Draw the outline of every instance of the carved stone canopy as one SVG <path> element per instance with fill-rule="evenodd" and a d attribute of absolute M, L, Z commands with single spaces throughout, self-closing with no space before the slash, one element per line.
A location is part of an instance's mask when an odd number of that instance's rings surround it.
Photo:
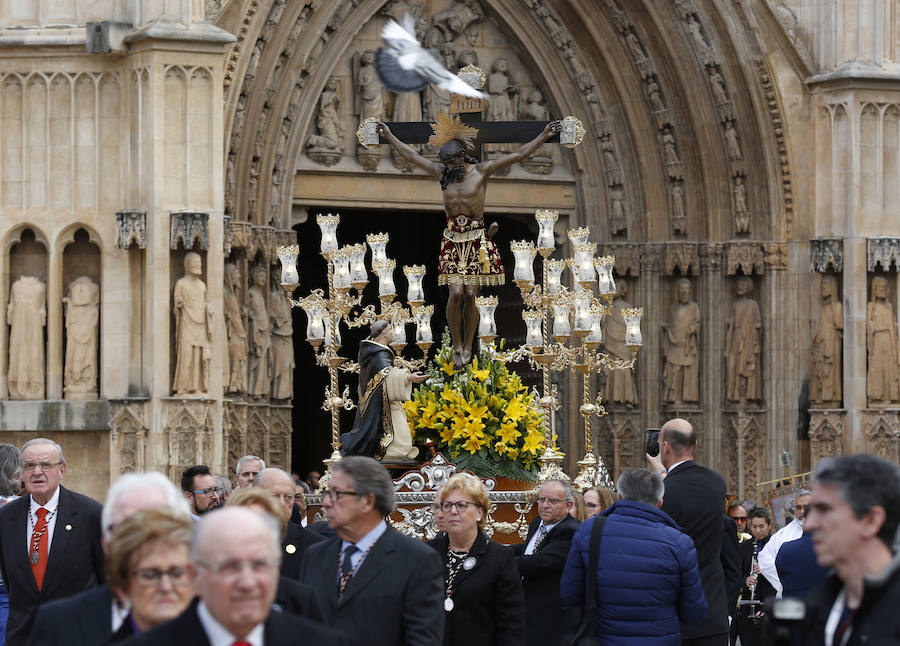
<path fill-rule="evenodd" d="M 748 242 L 731 242 L 728 246 L 726 254 L 726 271 L 727 275 L 736 275 L 739 269 L 745 275 L 759 274 L 760 275 L 764 274 L 765 266 L 765 261 L 763 253 L 763 248 L 760 243 Z"/>
<path fill-rule="evenodd" d="M 867 239 L 867 271 L 875 271 L 877 266 L 880 265 L 883 271 L 890 271 L 892 263 L 894 271 L 900 270 L 900 238 L 888 237 L 879 237 Z"/>
<path fill-rule="evenodd" d="M 696 275 L 699 273 L 700 261 L 698 244 L 685 242 L 668 243 L 665 248 L 665 273 L 669 275 L 673 274 L 677 268 L 682 275 Z"/>
<path fill-rule="evenodd" d="M 641 246 L 633 243 L 608 243 L 603 246 L 603 255 L 613 255 L 615 258 L 615 271 L 618 276 L 638 276 L 640 272 L 640 262 Z"/>
<path fill-rule="evenodd" d="M 829 271 L 829 266 L 833 272 L 841 272 L 843 267 L 843 240 L 839 238 L 815 238 L 810 240 L 810 269 L 812 272 L 825 273 Z"/>
<path fill-rule="evenodd" d="M 141 249 L 146 249 L 146 211 L 132 210 L 121 211 L 116 213 L 116 225 L 117 229 L 115 247 L 121 249 L 127 249 L 134 245 Z"/>
<path fill-rule="evenodd" d="M 189 249 L 193 248 L 195 241 L 199 241 L 201 249 L 207 250 L 209 246 L 209 229 L 208 224 L 209 214 L 205 212 L 180 211 L 171 213 L 170 244 L 170 249 L 177 250 L 179 238 L 184 248 Z"/>

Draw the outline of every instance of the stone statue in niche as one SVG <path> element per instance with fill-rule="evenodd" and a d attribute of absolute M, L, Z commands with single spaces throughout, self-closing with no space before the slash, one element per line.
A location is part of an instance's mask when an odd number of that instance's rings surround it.
<path fill-rule="evenodd" d="M 248 392 L 251 396 L 260 397 L 268 395 L 270 389 L 269 362 L 270 358 L 271 338 L 270 330 L 271 326 L 266 301 L 266 271 L 264 267 L 258 266 L 251 271 L 251 285 L 248 291 L 249 344 L 248 370 Z"/>
<path fill-rule="evenodd" d="M 551 146 L 544 144 L 532 156 L 520 163 L 526 171 L 532 174 L 548 175 L 552 172 L 553 163 Z M 536 89 L 530 92 L 520 115 L 520 119 L 524 120 L 549 121 L 549 110 L 544 101 L 544 95 Z"/>
<path fill-rule="evenodd" d="M 245 307 L 243 302 L 240 275 L 238 268 L 234 263 L 227 263 L 224 268 L 225 280 L 223 300 L 225 321 L 227 336 L 227 364 L 225 386 L 226 392 L 241 393 L 247 390 L 247 356 L 248 350 L 246 334 L 244 323 Z"/>
<path fill-rule="evenodd" d="M 736 161 L 742 159 L 742 153 L 738 141 L 738 137 L 733 122 L 729 121 L 726 125 L 725 136 L 727 153 L 730 160 Z"/>
<path fill-rule="evenodd" d="M 740 277 L 737 282 L 736 290 L 737 298 L 731 309 L 726 322 L 725 354 L 726 360 L 726 399 L 730 402 L 738 402 L 742 408 L 748 401 L 759 401 L 761 397 L 761 354 L 762 320 L 758 304 L 752 297 L 754 285 L 750 277 Z"/>
<path fill-rule="evenodd" d="M 611 201 L 610 232 L 613 236 L 627 231 L 627 216 L 625 212 L 623 192 L 620 188 L 612 190 Z"/>
<path fill-rule="evenodd" d="M 829 275 L 823 275 L 821 283 L 821 310 L 811 345 L 810 396 L 810 401 L 819 408 L 839 408 L 842 400 L 842 349 L 843 327 L 843 307 L 838 295 L 836 277 Z"/>
<path fill-rule="evenodd" d="M 176 395 L 201 395 L 206 393 L 208 389 L 209 366 L 211 355 L 212 306 L 208 303 L 206 286 L 202 279 L 202 259 L 198 253 L 190 252 L 185 255 L 184 262 L 185 274 L 176 281 L 173 293 L 173 299 L 175 323 L 175 344 L 176 364 L 173 388 Z"/>
<path fill-rule="evenodd" d="M 668 165 L 675 165 L 680 164 L 676 149 L 675 138 L 670 128 L 666 128 L 663 133 L 662 140 L 664 151 L 665 163 Z"/>
<path fill-rule="evenodd" d="M 65 309 L 66 346 L 64 373 L 64 391 L 66 399 L 96 399 L 98 395 L 98 340 L 100 297 L 100 288 L 89 276 L 81 276 L 72 281 L 67 296 L 63 298 Z"/>
<path fill-rule="evenodd" d="M 24 400 L 38 400 L 44 398 L 45 389 L 44 328 L 46 324 L 46 284 L 34 276 L 23 276 L 12 284 L 7 312 L 7 323 L 10 327 L 9 346 L 8 381 L 9 399 Z"/>
<path fill-rule="evenodd" d="M 664 386 L 663 401 L 673 402 L 677 408 L 686 403 L 695 404 L 699 402 L 699 375 L 700 349 L 699 345 L 700 315 L 699 306 L 692 298 L 692 286 L 690 280 L 683 278 L 676 283 L 677 302 L 672 305 L 669 320 L 662 324 L 664 335 L 664 369 L 663 376 Z"/>
<path fill-rule="evenodd" d="M 629 293 L 629 286 L 626 280 L 622 279 L 617 282 L 616 296 L 612 304 L 612 313 L 604 318 L 604 326 L 603 335 L 605 350 L 614 358 L 628 361 L 632 359 L 632 354 L 625 344 L 625 337 L 626 327 L 622 311 L 633 306 L 626 300 Z M 638 404 L 633 370 L 604 370 L 606 383 L 604 397 L 607 401 L 618 404 L 623 404 L 629 409 Z"/>
<path fill-rule="evenodd" d="M 328 79 L 319 101 L 316 119 L 316 127 L 318 134 L 311 134 L 307 141 L 307 155 L 317 163 L 328 166 L 336 164 L 342 156 L 340 114 L 341 102 L 337 79 L 333 77 Z"/>
<path fill-rule="evenodd" d="M 882 276 L 876 276 L 871 283 L 871 300 L 867 305 L 866 316 L 867 348 L 868 362 L 866 388 L 868 404 L 872 408 L 884 407 L 900 401 L 900 365 L 898 365 L 898 328 L 893 307 L 888 300 L 888 280 Z"/>
<path fill-rule="evenodd" d="M 743 177 L 737 175 L 734 180 L 734 202 L 736 229 L 736 233 L 750 233 L 750 215 L 747 209 L 746 198 L 746 188 Z"/>
<path fill-rule="evenodd" d="M 499 56 L 493 63 L 490 73 L 487 78 L 487 86 L 486 90 L 490 97 L 487 109 L 487 121 L 511 121 L 516 119 L 516 101 L 519 90 L 512 77 L 508 59 Z M 491 144 L 484 147 L 489 151 L 503 152 L 513 150 L 509 144 Z"/>
<path fill-rule="evenodd" d="M 672 186 L 672 204 L 671 219 L 674 231 L 677 233 L 687 233 L 687 222 L 685 206 L 684 189 L 680 183 L 676 182 Z"/>
<path fill-rule="evenodd" d="M 657 113 L 666 111 L 666 107 L 663 103 L 660 94 L 659 84 L 652 80 L 648 82 L 647 89 L 648 96 L 651 106 L 653 112 Z"/>
<path fill-rule="evenodd" d="M 717 104 L 722 104 L 728 102 L 729 98 L 726 91 L 724 79 L 718 71 L 713 68 L 710 74 L 709 79 L 713 92 Z"/>
<path fill-rule="evenodd" d="M 384 119 L 384 110 L 383 87 L 374 68 L 375 55 L 373 50 L 366 50 L 358 58 L 354 57 L 354 66 L 355 93 L 356 111 L 359 115 L 361 123 L 370 117 L 380 121 Z M 357 156 L 359 163 L 367 170 L 374 171 L 377 167 L 381 157 L 380 146 L 370 150 L 359 145 Z"/>
<path fill-rule="evenodd" d="M 270 316 L 272 328 L 271 335 L 272 384 L 271 395 L 272 399 L 282 400 L 293 398 L 293 380 L 294 362 L 292 314 L 291 306 L 277 279 L 273 276 L 272 287 L 270 293 Z"/>

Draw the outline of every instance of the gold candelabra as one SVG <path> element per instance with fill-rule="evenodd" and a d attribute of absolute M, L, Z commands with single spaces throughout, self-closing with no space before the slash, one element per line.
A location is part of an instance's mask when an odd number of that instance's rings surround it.
<path fill-rule="evenodd" d="M 330 482 L 332 465 L 341 459 L 339 411 L 355 409 L 348 385 L 340 392 L 339 372 L 359 372 L 359 364 L 341 355 L 341 322 L 350 328 L 357 328 L 381 320 L 388 321 L 392 328 L 391 346 L 395 353 L 394 365 L 417 370 L 425 365 L 428 351 L 434 341 L 430 323 L 435 307 L 425 304 L 422 282 L 425 274 L 425 266 L 405 266 L 403 270 L 408 282 L 407 307 L 398 302 L 394 280 L 395 261 L 387 257 L 386 248 L 390 237 L 385 233 L 367 235 L 367 243 L 372 255 L 371 266 L 379 281 L 379 305 L 362 305 L 363 291 L 369 281 L 366 265 L 366 243 L 338 246 L 337 231 L 340 215 L 331 213 L 316 217 L 322 235 L 320 252 L 327 264 L 327 293 L 320 289 L 313 290 L 305 297 L 295 301 L 293 294 L 299 285 L 299 276 L 296 266 L 299 250 L 298 245 L 278 247 L 277 251 L 282 267 L 281 285 L 293 307 L 302 307 L 307 317 L 306 339 L 315 349 L 316 364 L 329 370 L 329 384 L 325 389 L 322 409 L 330 413 L 332 454 L 324 462 L 327 468 L 319 482 L 319 492 Z M 416 323 L 415 343 L 424 355 L 419 359 L 407 359 L 400 355 L 407 344 L 406 324 Z"/>

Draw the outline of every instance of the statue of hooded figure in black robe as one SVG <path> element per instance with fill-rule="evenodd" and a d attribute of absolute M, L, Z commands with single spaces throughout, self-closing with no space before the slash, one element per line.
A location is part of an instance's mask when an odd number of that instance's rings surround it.
<path fill-rule="evenodd" d="M 348 432 L 341 435 L 342 455 L 362 455 L 388 462 L 411 460 L 418 456 L 418 449 L 412 446 L 411 433 L 402 404 L 411 397 L 411 383 L 420 383 L 427 378 L 419 373 L 410 373 L 407 369 L 394 366 L 394 352 L 388 345 L 392 337 L 392 329 L 386 321 L 378 321 L 371 326 L 370 338 L 361 342 L 358 359 L 360 367 L 359 378 L 359 401 L 353 428 Z"/>

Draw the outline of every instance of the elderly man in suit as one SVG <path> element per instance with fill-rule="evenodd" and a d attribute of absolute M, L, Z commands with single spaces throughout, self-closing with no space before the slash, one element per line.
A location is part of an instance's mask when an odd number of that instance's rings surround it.
<path fill-rule="evenodd" d="M 559 480 L 548 480 L 542 485 L 537 501 L 539 517 L 532 521 L 525 543 L 512 546 L 522 580 L 525 599 L 527 646 L 554 646 L 567 644 L 578 623 L 578 618 L 575 609 L 563 609 L 560 592 L 560 583 L 572 540 L 579 523 L 569 512 L 574 505 L 574 492 L 570 484 Z"/>
<path fill-rule="evenodd" d="M 279 529 L 271 519 L 258 512 L 242 507 L 230 507 L 206 514 L 196 525 L 192 539 L 189 572 L 197 597 L 183 613 L 174 619 L 122 642 L 123 646 L 181 646 L 246 645 L 285 646 L 297 644 L 299 639 L 305 643 L 330 646 L 347 645 L 342 636 L 310 621 L 273 608 L 277 585 L 280 560 Z"/>
<path fill-rule="evenodd" d="M 31 633 L 39 605 L 49 601 L 70 596 L 105 582 L 104 557 L 101 542 L 101 505 L 92 499 L 64 488 L 60 484 L 66 472 L 66 465 L 62 447 L 49 439 L 37 438 L 24 444 L 21 455 L 21 472 L 27 494 L 0 508 L 0 568 L 9 593 L 10 608 L 7 629 L 7 646 L 25 646 Z"/>
<path fill-rule="evenodd" d="M 725 531 L 723 508 L 725 499 L 726 487 L 721 475 L 696 463 L 694 457 L 697 441 L 693 428 L 687 420 L 677 418 L 667 421 L 661 428 L 659 438 L 660 453 L 658 457 L 647 456 L 652 468 L 665 477 L 664 501 L 661 508 L 693 539 L 697 554 L 704 594 L 708 604 L 707 616 L 700 624 L 682 625 L 682 644 L 694 646 L 725 646 L 729 639 L 729 598 L 736 595 L 726 583 L 726 574 L 722 563 L 736 561 L 736 531 L 729 527 L 735 543 L 729 544 L 724 541 Z"/>
<path fill-rule="evenodd" d="M 301 581 L 317 587 L 326 625 L 345 631 L 355 646 L 438 646 L 443 643 L 444 619 L 444 584 L 443 569 L 439 555 L 427 545 L 402 535 L 388 525 L 384 520 L 395 508 L 394 486 L 389 474 L 377 460 L 362 456 L 347 456 L 332 465 L 332 478 L 322 499 L 329 525 L 338 536 L 310 546 L 306 551 L 301 571 Z"/>
<path fill-rule="evenodd" d="M 41 606 L 38 611 L 30 643 L 34 646 L 63 646 L 76 643 L 82 646 L 94 646 L 102 643 L 120 627 L 129 612 L 114 599 L 108 583 L 67 598 L 56 600 Z M 166 507 L 177 513 L 190 517 L 189 505 L 173 483 L 160 472 L 131 473 L 121 476 L 109 489 L 101 517 L 103 547 L 106 552 L 113 528 L 132 515 L 145 509 Z"/>

